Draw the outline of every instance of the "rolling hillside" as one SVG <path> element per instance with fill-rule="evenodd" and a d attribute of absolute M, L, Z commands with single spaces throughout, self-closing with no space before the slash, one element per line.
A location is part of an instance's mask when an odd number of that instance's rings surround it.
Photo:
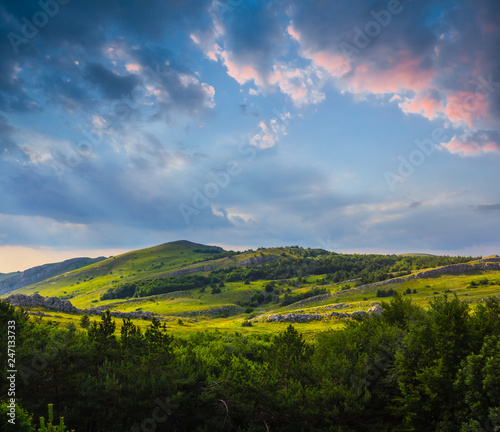
<path fill-rule="evenodd" d="M 240 325 L 244 319 L 251 319 L 263 329 L 273 325 L 266 322 L 271 315 L 285 314 L 321 315 L 321 320 L 316 316 L 308 326 L 311 331 L 322 326 L 335 324 L 336 320 L 327 315 L 341 303 L 343 312 L 350 313 L 357 310 L 367 310 L 384 299 L 378 295 L 385 290 L 411 295 L 416 303 L 426 305 L 437 293 L 454 292 L 461 296 L 468 296 L 471 301 L 479 301 L 485 296 L 498 293 L 499 271 L 466 271 L 475 263 L 497 261 L 493 256 L 481 261 L 462 257 L 440 257 L 421 254 L 393 255 L 347 255 L 332 253 L 319 249 L 304 249 L 297 246 L 289 247 L 260 248 L 256 251 L 235 252 L 187 241 L 176 241 L 111 257 L 16 290 L 15 293 L 58 297 L 62 300 L 68 300 L 79 309 L 105 309 L 132 314 L 147 312 L 154 313 L 166 320 L 186 319 L 192 324 L 175 330 L 187 330 L 192 326 L 220 328 L 233 328 Z M 441 265 L 462 266 L 459 271 L 466 274 L 447 275 L 435 270 L 430 278 L 412 279 L 417 273 Z M 58 314 L 62 320 L 78 321 L 80 315 Z M 51 313 L 43 308 L 35 307 L 32 311 Z M 481 273 L 487 282 L 479 282 Z"/>
<path fill-rule="evenodd" d="M 234 266 L 254 265 L 276 257 L 279 248 L 259 252 L 251 251 L 240 253 L 225 251 L 221 248 L 194 243 L 187 241 L 177 241 L 149 248 L 130 252 L 103 260 L 94 264 L 36 283 L 18 290 L 15 292 L 28 294 L 39 293 L 45 296 L 56 296 L 62 299 L 70 299 L 76 307 L 87 307 L 109 303 L 98 301 L 101 295 L 116 285 L 135 281 L 195 274 L 207 275 L 211 270 L 228 268 Z"/>

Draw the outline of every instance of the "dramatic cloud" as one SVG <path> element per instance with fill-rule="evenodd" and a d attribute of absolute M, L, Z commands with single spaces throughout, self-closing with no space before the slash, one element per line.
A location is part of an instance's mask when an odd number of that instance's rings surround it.
<path fill-rule="evenodd" d="M 453 137 L 449 143 L 443 143 L 442 147 L 446 149 L 453 154 L 458 154 L 461 156 L 476 156 L 490 152 L 496 152 L 500 151 L 500 133 L 496 131 L 476 131 L 474 132 L 469 132 L 460 137 Z"/>
<path fill-rule="evenodd" d="M 402 241 L 409 250 L 464 250 L 475 245 L 491 248 L 499 243 L 493 236 L 498 216 L 496 203 L 500 200 L 497 189 L 500 151 L 500 3 L 492 0 L 395 1 L 372 0 L 368 2 L 272 0 L 255 2 L 215 0 L 162 1 L 49 2 L 3 0 L 0 6 L 0 240 L 5 247 L 88 249 L 140 247 L 180 238 L 245 247 L 285 244 L 358 250 L 401 250 Z"/>
<path fill-rule="evenodd" d="M 342 90 L 361 95 L 391 95 L 405 113 L 419 114 L 431 120 L 438 118 L 448 121 L 456 128 L 465 127 L 468 135 L 482 133 L 484 126 L 500 130 L 497 112 L 500 96 L 500 83 L 493 81 L 491 73 L 500 71 L 500 61 L 495 53 L 500 39 L 500 23 L 490 17 L 498 17 L 500 8 L 497 3 L 483 1 L 480 8 L 471 2 L 463 1 L 460 7 L 453 8 L 450 2 L 444 2 L 440 11 L 430 7 L 430 2 L 412 3 L 408 1 L 396 2 L 373 1 L 364 8 L 348 7 L 340 1 L 334 5 L 311 7 L 293 5 L 291 9 L 291 24 L 289 32 L 300 45 L 300 53 L 328 72 L 337 82 L 337 86 Z M 487 142 L 485 152 L 497 149 L 499 141 Z M 455 140 L 468 137 L 457 129 Z M 457 146 L 446 147 L 454 153 Z M 474 152 L 462 152 L 465 156 Z"/>

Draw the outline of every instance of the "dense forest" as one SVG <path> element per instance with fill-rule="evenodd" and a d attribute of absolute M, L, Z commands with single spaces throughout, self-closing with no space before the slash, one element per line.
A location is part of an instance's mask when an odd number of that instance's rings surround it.
<path fill-rule="evenodd" d="M 4 329 L 11 320 L 16 321 L 16 348 L 18 423 L 14 426 L 5 422 L 7 407 L 7 383 L 2 381 L 0 410 L 5 431 L 27 432 L 38 430 L 38 417 L 47 415 L 47 405 L 52 403 L 55 418 L 63 417 L 66 425 L 77 432 L 177 431 L 292 431 L 381 432 L 385 431 L 500 432 L 500 301 L 496 298 L 486 299 L 484 304 L 471 305 L 454 297 L 435 297 L 427 311 L 412 304 L 409 298 L 398 295 L 383 303 L 383 314 L 345 322 L 344 329 L 321 332 L 313 341 L 304 340 L 299 327 L 290 326 L 275 335 L 265 333 L 245 336 L 238 332 L 194 332 L 185 337 L 172 337 L 158 321 L 152 321 L 145 332 L 126 319 L 120 336 L 115 336 L 115 323 L 107 312 L 81 330 L 72 325 L 62 328 L 49 321 L 31 318 L 0 300 L 0 321 Z M 7 375 L 7 335 L 3 332 L 1 358 L 3 377 Z"/>
<path fill-rule="evenodd" d="M 303 278 L 313 275 L 326 275 L 318 284 L 335 283 L 352 279 L 357 279 L 356 285 L 360 285 L 385 280 L 390 278 L 407 274 L 414 270 L 453 264 L 468 262 L 475 258 L 469 257 L 428 256 L 379 255 L 347 255 L 327 252 L 320 249 L 304 249 L 298 248 L 291 248 L 292 254 L 283 253 L 277 259 L 256 265 L 248 266 L 232 266 L 211 271 L 208 276 L 190 275 L 162 277 L 124 282 L 110 288 L 101 296 L 101 300 L 134 298 L 142 297 L 207 286 L 214 288 L 225 282 L 247 282 L 259 280 L 266 280 L 287 281 L 292 283 L 291 278 L 298 278 L 294 281 L 297 285 Z M 213 252 L 209 249 L 195 249 L 195 251 L 202 251 Z M 234 252 L 227 252 L 234 255 Z"/>

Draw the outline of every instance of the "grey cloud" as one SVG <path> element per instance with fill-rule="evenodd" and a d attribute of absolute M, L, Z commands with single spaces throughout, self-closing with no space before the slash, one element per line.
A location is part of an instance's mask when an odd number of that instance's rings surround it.
<path fill-rule="evenodd" d="M 133 89 L 139 84 L 139 79 L 134 75 L 120 76 L 106 68 L 102 64 L 94 63 L 90 63 L 87 67 L 86 78 L 98 87 L 99 87 L 105 96 L 111 99 L 120 99 L 123 95 L 127 96 L 131 94 Z"/>
<path fill-rule="evenodd" d="M 98 110 L 101 102 L 89 99 L 89 82 L 98 87 L 106 98 L 119 99 L 123 94 L 128 95 L 134 87 L 140 83 L 137 75 L 119 76 L 97 60 L 105 54 L 109 42 L 135 45 L 140 52 L 150 50 L 155 46 L 165 45 L 166 38 L 181 30 L 188 37 L 190 29 L 207 27 L 209 23 L 208 16 L 209 0 L 189 0 L 181 2 L 167 2 L 155 0 L 146 5 L 138 0 L 125 3 L 116 0 L 105 2 L 90 0 L 84 3 L 72 1 L 65 5 L 59 5 L 59 11 L 43 26 L 38 29 L 38 33 L 24 44 L 19 45 L 19 53 L 15 53 L 7 38 L 1 38 L 0 45 L 2 56 L 0 60 L 0 110 L 7 112 L 33 110 L 37 107 L 22 88 L 35 85 L 53 104 L 59 104 L 69 111 L 79 104 L 81 108 Z M 199 86 L 191 85 L 179 91 L 178 73 L 192 74 L 192 68 L 177 67 L 177 72 L 165 78 L 165 84 L 175 99 L 172 104 L 162 107 L 163 111 L 174 110 L 177 104 L 188 113 L 198 111 L 205 102 L 205 94 Z M 42 9 L 38 2 L 26 2 L 4 1 L 0 7 L 0 29 L 2 34 L 13 32 L 20 35 L 24 19 L 30 20 Z M 23 83 L 14 72 L 18 68 L 32 68 L 30 83 Z M 75 60 L 88 65 L 85 71 L 75 66 Z M 178 64 L 190 62 L 183 59 Z M 152 64 L 153 70 L 160 63 Z"/>
<path fill-rule="evenodd" d="M 9 151 L 17 148 L 17 146 L 12 138 L 15 131 L 15 129 L 8 121 L 4 116 L 0 115 L 0 156 L 4 150 Z"/>
<path fill-rule="evenodd" d="M 482 212 L 486 212 L 499 211 L 500 209 L 500 202 L 499 204 L 485 205 L 479 205 L 475 207 L 477 211 Z"/>
<path fill-rule="evenodd" d="M 225 33 L 223 47 L 230 55 L 232 60 L 240 64 L 250 64 L 258 71 L 264 82 L 272 71 L 278 57 L 286 53 L 287 47 L 287 40 L 285 36 L 286 28 L 286 23 L 278 18 L 279 14 L 283 13 L 283 5 L 281 1 L 260 3 L 243 2 L 228 15 L 224 22 Z"/>

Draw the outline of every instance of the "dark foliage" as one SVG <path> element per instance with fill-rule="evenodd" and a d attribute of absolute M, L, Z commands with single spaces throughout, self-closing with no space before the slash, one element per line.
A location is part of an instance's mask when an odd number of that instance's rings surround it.
<path fill-rule="evenodd" d="M 328 291 L 327 290 L 323 288 L 314 288 L 310 290 L 300 294 L 292 295 L 286 294 L 280 302 L 281 306 L 285 306 L 308 298 L 314 297 L 318 295 L 324 294 Z"/>
<path fill-rule="evenodd" d="M 396 296 L 387 303 L 382 303 L 383 313 L 347 323 L 344 329 L 319 333 L 311 343 L 292 325 L 274 335 L 213 332 L 194 332 L 185 337 L 172 337 L 161 323 L 155 320 L 143 331 L 129 320 L 124 320 L 120 336 L 115 336 L 115 321 L 106 313 L 84 331 L 60 328 L 48 321 L 31 319 L 0 301 L 0 323 L 16 320 L 19 344 L 16 353 L 18 377 L 16 398 L 26 415 L 36 419 L 46 414 L 47 404 L 54 403 L 54 418 L 64 417 L 66 423 L 79 432 L 118 432 L 138 430 L 175 431 L 321 431 L 354 432 L 418 431 L 461 432 L 498 431 L 500 427 L 500 302 L 498 298 L 490 298 L 475 307 L 456 298 L 436 297 L 426 310 L 412 304 L 410 296 Z M 6 395 L 7 384 L 2 383 L 0 394 Z"/>
<path fill-rule="evenodd" d="M 114 299 L 122 299 L 132 297 L 143 297 L 171 292 L 203 287 L 209 284 L 210 280 L 203 276 L 189 275 L 184 276 L 157 278 L 133 281 L 120 284 L 112 288 L 108 289 L 105 293 L 100 296 L 101 300 Z"/>
<path fill-rule="evenodd" d="M 394 289 L 390 289 L 386 290 L 382 289 L 378 289 L 376 295 L 378 297 L 388 297 L 395 296 L 397 293 Z"/>

